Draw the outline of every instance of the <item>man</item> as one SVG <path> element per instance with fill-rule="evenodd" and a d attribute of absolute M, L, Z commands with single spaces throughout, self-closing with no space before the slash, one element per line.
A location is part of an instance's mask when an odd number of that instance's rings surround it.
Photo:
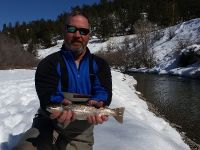
<path fill-rule="evenodd" d="M 89 22 L 88 17 L 84 14 L 76 10 L 69 15 L 66 22 L 65 31 L 64 43 L 60 51 L 50 55 L 41 61 L 36 70 L 35 81 L 36 90 L 40 101 L 40 108 L 33 121 L 32 128 L 26 132 L 20 143 L 13 149 L 18 150 L 54 150 L 52 149 L 61 150 L 91 150 L 93 145 L 93 128 L 95 124 L 100 124 L 108 120 L 107 116 L 92 115 L 87 117 L 87 120 L 73 120 L 73 112 L 69 111 L 64 111 L 63 113 L 57 112 L 50 114 L 46 111 L 46 107 L 50 104 L 60 103 L 67 105 L 75 103 L 67 98 L 64 93 L 77 93 L 83 95 L 91 95 L 87 102 L 81 102 L 87 105 L 94 106 L 98 108 L 103 107 L 110 104 L 112 93 L 112 85 L 110 68 L 104 60 L 96 56 L 91 54 L 87 46 L 90 37 Z M 55 132 L 57 136 L 55 138 Z"/>

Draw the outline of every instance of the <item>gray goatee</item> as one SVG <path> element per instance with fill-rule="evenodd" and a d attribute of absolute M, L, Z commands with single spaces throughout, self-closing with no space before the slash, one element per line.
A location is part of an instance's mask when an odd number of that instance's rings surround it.
<path fill-rule="evenodd" d="M 82 47 L 78 49 L 74 49 L 70 46 L 67 44 L 65 44 L 65 47 L 66 49 L 71 51 L 75 57 L 78 56 L 79 56 L 85 51 L 84 47 Z"/>

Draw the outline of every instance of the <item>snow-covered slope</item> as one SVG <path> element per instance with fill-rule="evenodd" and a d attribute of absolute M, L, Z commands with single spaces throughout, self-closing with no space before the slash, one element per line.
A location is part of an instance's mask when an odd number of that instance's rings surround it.
<path fill-rule="evenodd" d="M 196 18 L 198 19 L 195 19 L 178 24 L 178 25 L 167 28 L 161 31 L 163 35 L 163 37 L 158 41 L 154 43 L 152 48 L 155 53 L 156 58 L 159 60 L 163 60 L 164 57 L 168 54 L 173 51 L 181 50 L 181 48 L 185 48 L 188 46 L 195 44 L 200 44 L 200 18 Z"/>
<path fill-rule="evenodd" d="M 113 98 L 111 108 L 125 106 L 124 123 L 119 125 L 111 116 L 106 123 L 95 127 L 95 140 L 94 149 L 97 150 L 131 150 L 135 149 L 140 150 L 189 150 L 189 146 L 184 143 L 177 131 L 170 126 L 167 122 L 160 118 L 157 118 L 153 113 L 149 112 L 146 103 L 139 98 L 135 89 L 134 86 L 136 82 L 133 78 L 113 70 L 112 72 L 113 86 Z M 34 87 L 34 76 L 35 70 L 5 70 L 0 72 L 0 110 L 0 150 L 10 150 L 16 143 L 19 139 L 22 133 L 31 127 L 32 119 L 39 106 L 39 102 Z"/>
<path fill-rule="evenodd" d="M 94 149 L 99 150 L 103 149 L 108 150 L 131 150 L 135 149 L 140 150 L 189 150 L 189 146 L 184 143 L 179 133 L 164 120 L 155 116 L 154 114 L 149 111 L 145 102 L 138 97 L 137 92 L 133 86 L 137 83 L 132 77 L 122 74 L 115 70 L 112 70 L 113 88 L 113 100 L 110 107 L 118 107 L 123 106 L 126 108 L 124 116 L 124 124 L 119 124 L 110 116 L 109 121 L 101 125 L 95 126 L 95 140 Z M 39 101 L 36 94 L 34 86 L 34 76 L 35 70 L 5 70 L 0 72 L 0 111 L 0 117 L 2 118 L 0 121 L 0 150 L 10 150 L 16 143 L 20 137 L 31 125 L 33 117 L 39 106 Z M 39 56 L 42 58 L 54 52 L 59 50 L 63 42 L 64 41 L 59 41 L 57 45 L 51 48 L 43 50 L 39 50 Z M 90 41 L 89 46 L 92 52 L 98 51 L 101 47 L 106 45 L 109 41 L 102 43 Z M 113 41 L 121 42 L 124 37 L 116 37 L 110 39 Z"/>

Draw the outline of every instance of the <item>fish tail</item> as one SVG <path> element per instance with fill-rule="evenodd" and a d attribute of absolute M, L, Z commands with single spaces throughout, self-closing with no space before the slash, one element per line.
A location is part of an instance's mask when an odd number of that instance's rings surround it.
<path fill-rule="evenodd" d="M 123 123 L 123 116 L 125 108 L 124 107 L 121 107 L 113 109 L 114 110 L 116 114 L 113 116 L 119 123 Z"/>

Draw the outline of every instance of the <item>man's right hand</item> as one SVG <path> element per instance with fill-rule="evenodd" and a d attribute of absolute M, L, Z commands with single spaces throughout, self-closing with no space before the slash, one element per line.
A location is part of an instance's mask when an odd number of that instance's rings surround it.
<path fill-rule="evenodd" d="M 73 115 L 72 111 L 68 111 L 64 110 L 63 112 L 53 112 L 50 116 L 51 119 L 57 119 L 58 122 L 62 124 L 66 124 L 73 120 Z M 72 104 L 72 102 L 70 100 L 66 99 L 65 98 L 62 102 L 62 104 L 67 105 Z"/>

